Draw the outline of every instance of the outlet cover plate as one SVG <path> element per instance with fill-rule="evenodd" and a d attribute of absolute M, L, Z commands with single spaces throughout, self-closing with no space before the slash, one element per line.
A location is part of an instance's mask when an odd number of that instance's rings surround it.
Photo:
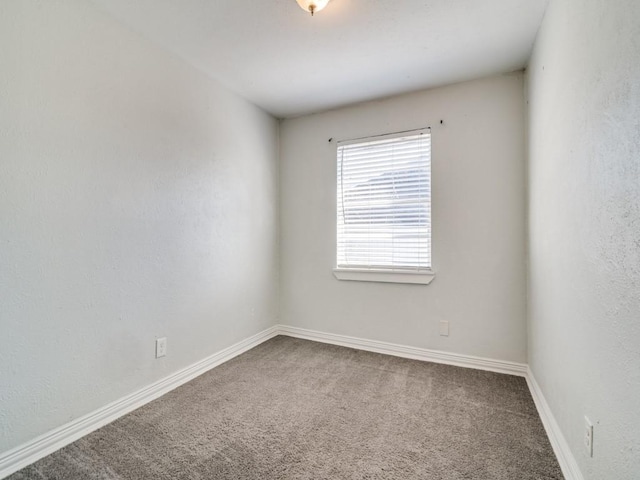
<path fill-rule="evenodd" d="M 161 337 L 163 338 L 157 338 L 156 341 L 156 358 L 158 358 L 166 356 L 167 348 L 167 341 L 166 337 Z"/>
<path fill-rule="evenodd" d="M 440 321 L 439 324 L 439 332 L 440 336 L 449 336 L 449 322 L 447 321 Z"/>
<path fill-rule="evenodd" d="M 589 457 L 593 457 L 593 425 L 585 415 L 584 420 L 585 420 L 584 427 L 584 442 L 587 453 Z"/>

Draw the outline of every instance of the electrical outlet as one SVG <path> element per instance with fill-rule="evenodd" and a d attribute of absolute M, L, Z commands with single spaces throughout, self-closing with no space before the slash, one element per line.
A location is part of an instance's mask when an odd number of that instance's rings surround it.
<path fill-rule="evenodd" d="M 449 336 L 449 322 L 447 321 L 440 321 L 439 324 L 439 332 L 440 336 Z"/>
<path fill-rule="evenodd" d="M 164 337 L 156 339 L 156 358 L 160 358 L 161 357 L 166 356 L 167 348 L 167 341 L 166 337 Z"/>
<path fill-rule="evenodd" d="M 584 441 L 585 447 L 589 456 L 589 457 L 593 457 L 593 426 L 589 419 L 585 415 L 584 420 L 585 420 L 584 429 Z"/>

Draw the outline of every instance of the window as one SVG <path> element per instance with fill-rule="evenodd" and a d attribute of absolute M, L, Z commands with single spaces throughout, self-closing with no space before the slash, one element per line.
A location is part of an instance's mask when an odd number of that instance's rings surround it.
<path fill-rule="evenodd" d="M 338 279 L 428 284 L 434 276 L 431 267 L 431 140 L 430 129 L 419 130 L 338 143 L 337 158 L 337 260 L 334 274 Z"/>

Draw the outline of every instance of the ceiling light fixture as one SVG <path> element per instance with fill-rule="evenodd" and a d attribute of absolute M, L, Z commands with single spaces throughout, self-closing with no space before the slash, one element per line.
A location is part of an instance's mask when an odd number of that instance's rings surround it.
<path fill-rule="evenodd" d="M 296 0 L 300 7 L 306 11 L 310 12 L 313 17 L 314 13 L 324 9 L 330 0 Z"/>

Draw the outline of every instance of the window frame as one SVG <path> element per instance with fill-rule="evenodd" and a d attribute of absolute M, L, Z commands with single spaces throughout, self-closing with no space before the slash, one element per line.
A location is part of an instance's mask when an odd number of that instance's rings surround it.
<path fill-rule="evenodd" d="M 336 222 L 335 249 L 333 275 L 338 280 L 375 282 L 392 283 L 417 284 L 427 285 L 436 277 L 433 269 L 432 254 L 433 237 L 432 232 L 432 209 L 431 190 L 432 180 L 431 127 L 417 129 L 372 136 L 337 142 L 335 151 L 336 165 L 336 173 L 339 174 L 341 166 L 340 147 L 394 139 L 398 139 L 425 134 L 429 134 L 429 145 L 430 149 L 428 165 L 429 199 L 429 222 L 428 226 L 429 232 L 430 268 L 421 267 L 395 266 L 385 267 L 360 265 L 351 267 L 338 265 L 339 221 L 339 205 L 336 203 Z M 339 202 L 340 188 L 339 178 L 336 178 L 336 202 Z"/>

